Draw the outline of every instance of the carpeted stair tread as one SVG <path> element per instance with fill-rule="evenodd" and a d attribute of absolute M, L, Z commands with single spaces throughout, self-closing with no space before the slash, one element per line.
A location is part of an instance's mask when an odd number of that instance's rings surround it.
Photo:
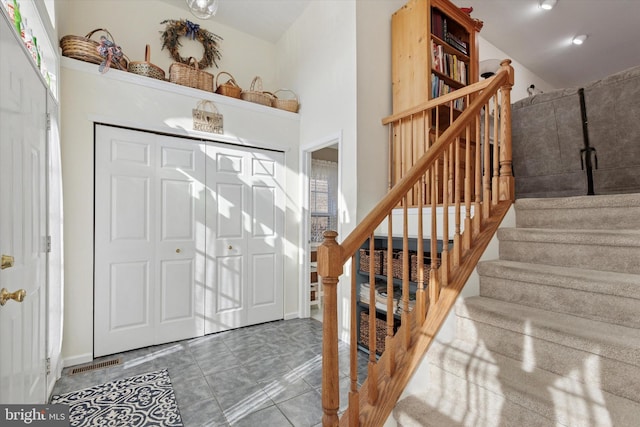
<path fill-rule="evenodd" d="M 640 418 L 640 403 L 598 390 L 597 396 L 591 396 L 588 391 L 599 388 L 595 385 L 587 385 L 569 377 L 563 377 L 547 371 L 533 367 L 523 369 L 522 363 L 497 353 L 491 353 L 482 346 L 458 340 L 448 344 L 434 343 L 428 353 L 429 361 L 439 369 L 466 380 L 461 390 L 448 390 L 448 396 L 460 396 L 461 400 L 475 388 L 475 394 L 486 395 L 485 390 L 501 396 L 514 403 L 547 418 L 554 419 L 559 425 L 610 425 L 605 423 L 583 424 L 590 421 L 590 412 L 604 405 L 615 420 L 614 425 L 631 425 Z M 586 418 L 576 420 L 575 408 L 557 408 L 557 404 L 568 404 L 572 399 L 593 407 L 578 416 Z"/>
<path fill-rule="evenodd" d="M 546 265 L 542 267 L 537 264 L 523 262 L 502 260 L 480 262 L 477 269 L 479 276 L 496 277 L 551 286 L 555 286 L 610 295 L 640 299 L 640 275 L 636 274 L 603 271 L 579 268 Z"/>
<path fill-rule="evenodd" d="M 640 285 L 640 275 L 552 266 L 546 266 L 508 261 L 492 261 L 478 264 L 480 279 L 480 295 L 486 297 L 548 310 L 635 328 L 640 328 Z"/>
<path fill-rule="evenodd" d="M 531 199 L 520 199 L 515 202 L 515 207 L 517 211 L 516 222 L 516 227 L 533 228 L 545 227 L 552 228 L 613 229 L 640 229 L 640 194 L 618 194 L 620 195 L 586 196 L 559 198 Z"/>
<path fill-rule="evenodd" d="M 519 361 L 524 365 L 532 365 L 559 375 L 567 376 L 589 384 L 596 384 L 603 390 L 615 395 L 636 401 L 640 396 L 640 367 L 617 360 L 595 354 L 568 346 L 561 342 L 556 342 L 513 331 L 489 324 L 465 318 L 458 317 L 456 325 L 456 338 L 473 343 L 480 343 L 489 350 Z"/>
<path fill-rule="evenodd" d="M 392 414 L 400 427 L 491 427 L 500 425 L 535 427 L 552 427 L 556 425 L 553 421 L 514 403 L 490 391 L 486 391 L 484 399 L 492 401 L 496 408 L 492 411 L 487 411 L 489 405 L 482 406 L 482 414 L 470 404 L 465 405 L 457 395 L 452 398 L 442 394 L 440 388 L 430 388 L 427 392 L 408 396 L 398 402 Z M 446 377 L 449 385 L 453 383 L 458 383 L 464 380 L 442 370 L 441 378 Z M 502 425 L 501 420 L 510 420 Z M 438 368 L 432 366 L 432 372 Z"/>
<path fill-rule="evenodd" d="M 553 312 L 483 297 L 471 297 L 465 299 L 464 304 L 456 304 L 456 314 L 460 317 L 471 319 L 535 337 L 555 342 L 591 353 L 628 363 L 640 367 L 640 330 L 560 313 Z"/>

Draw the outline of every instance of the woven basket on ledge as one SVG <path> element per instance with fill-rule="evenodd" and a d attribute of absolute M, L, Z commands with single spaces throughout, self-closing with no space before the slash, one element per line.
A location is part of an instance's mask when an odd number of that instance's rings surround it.
<path fill-rule="evenodd" d="M 216 88 L 215 92 L 222 95 L 240 99 L 242 90 L 238 85 L 232 75 L 226 72 L 222 71 L 216 77 Z M 224 83 L 220 83 L 220 79 L 223 74 L 228 76 L 230 78 Z"/>
<path fill-rule="evenodd" d="M 170 82 L 210 92 L 214 92 L 214 77 L 212 74 L 199 70 L 198 60 L 190 56 L 188 65 L 178 62 L 172 63 L 169 69 L 169 78 Z"/>
<path fill-rule="evenodd" d="M 299 107 L 299 103 L 297 94 L 293 91 L 288 89 L 281 89 L 274 92 L 274 96 L 272 100 L 272 106 L 276 108 L 285 110 L 290 112 L 297 113 Z M 294 98 L 280 98 L 276 95 L 280 92 L 288 92 L 293 95 Z"/>
<path fill-rule="evenodd" d="M 109 36 L 109 40 L 116 42 L 107 29 L 95 29 L 84 36 L 66 35 L 60 39 L 60 46 L 62 51 L 62 55 L 68 57 L 79 60 L 96 64 L 101 64 L 105 59 L 98 53 L 99 42 L 91 39 L 95 32 L 104 31 Z M 112 62 L 113 66 L 118 69 L 125 71 L 128 69 L 128 61 L 124 56 L 118 60 Z"/>
<path fill-rule="evenodd" d="M 250 86 L 250 90 L 241 92 L 241 98 L 244 100 L 260 104 L 267 106 L 271 106 L 273 95 L 268 92 L 264 92 L 262 88 L 262 81 L 260 77 L 256 76 L 252 81 Z"/>
<path fill-rule="evenodd" d="M 165 80 L 165 73 L 163 69 L 155 65 L 150 62 L 150 45 L 147 44 L 145 50 L 145 61 L 131 61 L 128 66 L 128 71 L 136 74 L 161 80 Z"/>

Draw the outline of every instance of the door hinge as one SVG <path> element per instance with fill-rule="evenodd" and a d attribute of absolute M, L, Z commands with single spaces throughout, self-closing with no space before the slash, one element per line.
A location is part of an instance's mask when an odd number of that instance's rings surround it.
<path fill-rule="evenodd" d="M 51 236 L 49 235 L 47 236 L 46 237 L 46 252 L 49 253 L 51 252 Z"/>
<path fill-rule="evenodd" d="M 51 115 L 50 113 L 46 113 L 46 129 L 48 132 L 51 128 Z"/>
<path fill-rule="evenodd" d="M 46 375 L 50 375 L 51 371 L 51 360 L 48 356 L 46 359 L 45 367 L 46 371 Z"/>

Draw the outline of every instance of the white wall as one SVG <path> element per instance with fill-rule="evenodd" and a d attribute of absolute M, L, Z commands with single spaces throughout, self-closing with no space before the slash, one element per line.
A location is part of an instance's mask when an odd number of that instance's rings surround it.
<path fill-rule="evenodd" d="M 333 135 L 341 135 L 342 143 L 339 162 L 342 186 L 339 219 L 341 223 L 339 242 L 354 228 L 358 200 L 357 171 L 358 160 L 356 122 L 356 41 L 355 24 L 356 2 L 352 0 L 327 0 L 323 1 L 311 1 L 308 7 L 277 44 L 277 80 L 282 85 L 287 84 L 297 89 L 301 102 L 300 142 L 302 146 L 316 143 Z M 343 275 L 339 287 L 341 293 L 348 288 L 348 275 Z M 339 307 L 348 307 L 349 303 L 347 296 L 342 294 L 338 302 Z M 338 324 L 343 325 L 342 332 L 346 333 L 348 326 L 342 324 L 341 317 Z"/>
<path fill-rule="evenodd" d="M 63 342 L 63 356 L 67 365 L 81 363 L 91 359 L 93 348 L 93 224 L 94 173 L 93 122 L 99 121 L 164 132 L 182 134 L 192 126 L 191 111 L 199 99 L 205 96 L 213 101 L 224 118 L 225 140 L 241 144 L 285 150 L 287 198 L 285 220 L 285 314 L 297 313 L 296 284 L 298 279 L 297 250 L 299 220 L 298 179 L 298 151 L 299 117 L 294 114 L 184 87 L 112 70 L 103 76 L 99 74 L 93 65 L 64 58 L 62 72 L 62 144 L 63 182 L 65 198 L 65 326 Z M 140 81 L 148 81 L 152 86 L 139 86 Z"/>
<path fill-rule="evenodd" d="M 479 60 L 482 61 L 488 59 L 512 59 L 511 65 L 514 69 L 514 86 L 511 93 L 511 103 L 528 96 L 527 89 L 531 84 L 535 85 L 536 90 L 549 91 L 556 88 L 537 76 L 517 61 L 514 60 L 501 50 L 480 36 L 479 39 Z"/>
<path fill-rule="evenodd" d="M 95 29 L 107 29 L 131 61 L 143 61 L 146 43 L 151 46 L 151 58 L 150 62 L 162 68 L 168 79 L 169 67 L 174 62 L 167 50 L 161 50 L 162 40 L 160 34 L 166 27 L 161 22 L 168 19 L 186 19 L 199 24 L 203 28 L 223 38 L 219 45 L 222 58 L 218 63 L 219 68 L 209 68 L 204 71 L 214 74 L 224 71 L 231 73 L 243 89 L 248 89 L 254 76 L 259 75 L 262 79 L 265 90 L 273 91 L 278 88 L 275 82 L 275 45 L 216 22 L 216 17 L 206 20 L 201 20 L 175 5 L 160 0 L 138 0 L 116 1 L 92 0 L 57 0 L 59 29 L 58 33 L 61 37 L 68 35 L 84 36 Z M 180 52 L 182 57 L 192 56 L 199 60 L 203 54 L 202 45 L 198 42 L 182 37 Z M 92 39 L 98 41 L 103 32 L 96 32 Z"/>

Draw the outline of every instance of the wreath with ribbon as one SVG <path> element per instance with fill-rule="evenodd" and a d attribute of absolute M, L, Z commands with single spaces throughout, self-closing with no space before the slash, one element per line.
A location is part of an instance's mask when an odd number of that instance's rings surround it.
<path fill-rule="evenodd" d="M 223 38 L 200 27 L 200 25 L 191 22 L 187 20 L 165 20 L 160 24 L 166 24 L 166 28 L 161 34 L 163 40 L 162 49 L 166 47 L 174 61 L 189 65 L 190 57 L 181 57 L 179 51 L 180 44 L 179 37 L 186 37 L 190 39 L 199 41 L 204 46 L 204 54 L 198 63 L 199 69 L 204 69 L 213 65 L 218 66 L 216 61 L 221 59 L 218 43 Z"/>

